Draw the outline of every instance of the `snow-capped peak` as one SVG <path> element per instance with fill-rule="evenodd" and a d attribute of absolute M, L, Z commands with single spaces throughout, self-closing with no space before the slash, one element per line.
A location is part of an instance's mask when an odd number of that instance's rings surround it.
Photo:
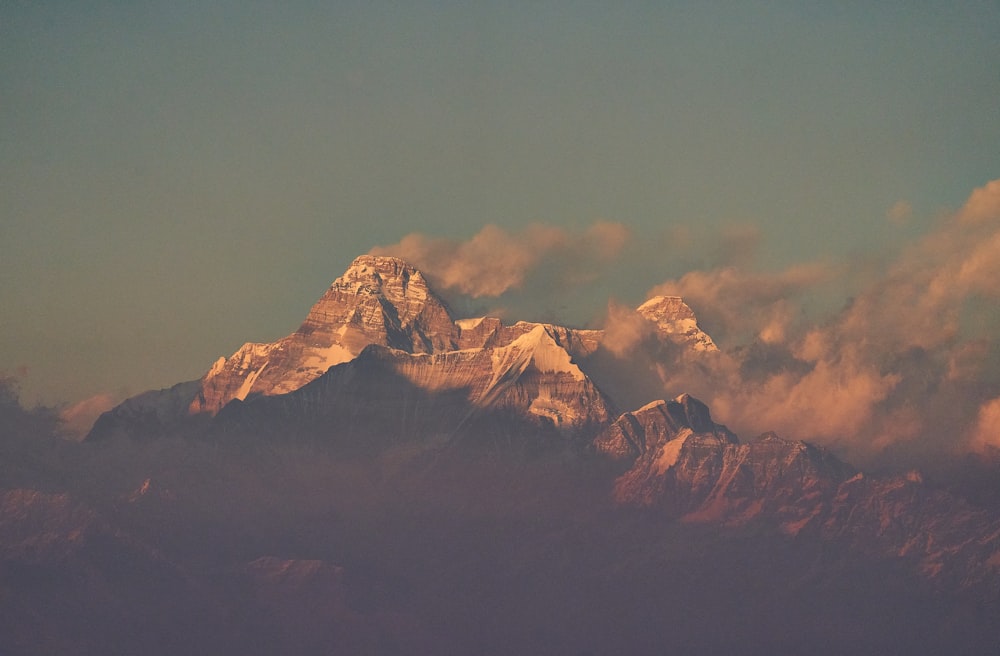
<path fill-rule="evenodd" d="M 569 374 L 576 380 L 582 380 L 586 377 L 576 364 L 572 362 L 570 354 L 555 341 L 546 328 L 545 324 L 540 324 L 513 341 L 504 349 L 497 350 L 511 350 L 528 355 L 535 368 L 544 373 L 564 373 Z"/>
<path fill-rule="evenodd" d="M 692 310 L 679 296 L 654 296 L 638 307 L 636 311 L 642 316 L 656 324 L 658 332 L 662 335 L 682 339 L 695 349 L 703 351 L 714 351 L 718 350 L 711 337 L 702 331 Z"/>

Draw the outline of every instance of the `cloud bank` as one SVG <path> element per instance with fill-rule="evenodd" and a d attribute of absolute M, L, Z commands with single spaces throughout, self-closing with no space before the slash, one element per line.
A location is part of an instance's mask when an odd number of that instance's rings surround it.
<path fill-rule="evenodd" d="M 747 437 L 768 430 L 837 447 L 860 463 L 891 457 L 921 459 L 938 454 L 1000 447 L 1000 183 L 998 179 L 974 191 L 960 210 L 941 218 L 933 230 L 874 271 L 809 262 L 771 272 L 757 271 L 752 260 L 691 272 L 653 287 L 648 294 L 681 295 L 695 311 L 703 325 L 723 349 L 718 353 L 651 353 L 632 312 L 616 306 L 609 309 L 606 328 L 615 337 L 613 353 L 634 363 L 651 361 L 662 396 L 688 391 L 708 401 L 715 417 Z M 816 319 L 806 307 L 815 295 L 828 294 L 831 283 L 851 290 L 853 295 L 841 310 Z"/>

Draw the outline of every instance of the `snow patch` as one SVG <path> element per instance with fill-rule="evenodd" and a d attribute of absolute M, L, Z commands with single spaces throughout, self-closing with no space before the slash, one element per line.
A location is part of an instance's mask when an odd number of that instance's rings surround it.
<path fill-rule="evenodd" d="M 669 301 L 672 304 L 678 304 L 684 307 L 688 307 L 681 297 L 677 296 L 667 296 L 659 295 L 651 298 L 639 306 L 636 310 L 641 313 L 651 312 L 654 307 L 662 305 Z"/>
<path fill-rule="evenodd" d="M 533 400 L 529 407 L 529 412 L 537 416 L 545 417 L 552 421 L 556 427 L 571 426 L 578 424 L 581 418 L 576 410 L 568 404 L 560 400 L 551 398 L 548 394 L 540 395 Z"/>
<path fill-rule="evenodd" d="M 473 318 L 459 319 L 454 322 L 461 330 L 469 330 L 474 329 L 480 325 L 484 321 L 486 317 L 480 317 L 478 318 Z"/>
<path fill-rule="evenodd" d="M 339 344 L 334 344 L 325 348 L 316 348 L 311 350 L 310 354 L 303 363 L 304 366 L 317 368 L 324 372 L 332 366 L 353 360 L 355 356 L 350 350 Z"/>
<path fill-rule="evenodd" d="M 585 377 L 582 371 L 572 362 L 572 358 L 566 350 L 558 345 L 547 331 L 544 325 L 537 325 L 535 328 L 511 342 L 507 348 L 512 349 L 518 349 L 529 352 L 531 361 L 538 370 L 544 373 L 563 373 L 570 374 L 574 380 L 583 381 Z"/>
<path fill-rule="evenodd" d="M 227 360 L 223 355 L 215 361 L 205 377 L 207 379 L 212 378 L 222 372 L 225 367 Z"/>
<path fill-rule="evenodd" d="M 680 454 L 681 449 L 686 441 L 693 433 L 690 429 L 686 428 L 678 433 L 677 437 L 663 445 L 654 463 L 657 475 L 661 475 L 676 464 Z"/>
<path fill-rule="evenodd" d="M 235 398 L 241 401 L 245 400 L 247 396 L 250 392 L 253 385 L 261 374 L 266 368 L 268 363 L 265 363 L 263 366 L 247 375 L 240 387 L 234 395 Z"/>
<path fill-rule="evenodd" d="M 634 415 L 655 409 L 666 405 L 666 402 L 663 400 L 655 400 L 643 406 L 630 414 Z"/>

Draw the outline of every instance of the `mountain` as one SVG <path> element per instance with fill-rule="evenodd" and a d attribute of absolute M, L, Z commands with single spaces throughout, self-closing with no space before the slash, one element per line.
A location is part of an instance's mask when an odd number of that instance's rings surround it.
<path fill-rule="evenodd" d="M 293 415 L 309 423 L 319 419 L 348 431 L 366 421 L 381 423 L 391 407 L 418 397 L 433 405 L 432 411 L 411 403 L 395 414 L 405 419 L 417 411 L 438 417 L 425 428 L 435 435 L 454 433 L 487 409 L 514 415 L 567 436 L 578 428 L 585 439 L 618 413 L 584 367 L 588 357 L 600 349 L 604 332 L 520 321 L 508 326 L 495 316 L 456 320 L 416 268 L 394 257 L 366 255 L 357 257 L 311 309 L 299 329 L 273 343 L 246 343 L 231 356 L 217 360 L 201 379 L 130 398 L 98 419 L 86 439 L 98 440 L 116 436 L 142 437 L 203 431 L 231 433 L 249 425 L 244 417 L 254 415 L 254 425 L 289 421 Z M 696 350 L 715 349 L 711 339 L 700 330 L 689 307 L 675 297 L 655 297 L 639 308 L 663 340 Z M 348 389 L 354 376 L 366 376 L 366 366 L 383 382 L 369 385 L 365 397 Z M 402 420 L 396 425 L 412 432 L 415 422 Z M 360 407 L 371 407 L 364 421 L 358 419 Z M 320 406 L 309 404 L 320 395 L 327 399 Z M 372 347 L 381 353 L 358 358 Z M 304 389 L 329 373 L 328 380 Z M 277 403 L 262 400 L 271 397 L 284 399 Z"/>
<path fill-rule="evenodd" d="M 991 653 L 1000 637 L 1000 513 L 989 490 L 999 470 L 981 462 L 972 489 L 947 487 L 913 472 L 879 475 L 860 471 L 821 447 L 768 433 L 742 441 L 689 393 L 659 400 L 640 396 L 659 369 L 680 351 L 710 367 L 719 351 L 682 299 L 653 297 L 635 309 L 642 347 L 620 356 L 609 332 L 486 317 L 456 319 L 415 268 L 393 257 L 361 256 L 328 289 L 295 332 L 270 344 L 248 344 L 212 365 L 201 379 L 134 396 L 100 418 L 84 443 L 60 441 L 48 414 L 24 411 L 0 386 L 0 571 L 0 652 L 14 654 L 135 652 L 212 654 L 803 653 Z"/>
<path fill-rule="evenodd" d="M 507 325 L 495 317 L 456 319 L 417 269 L 394 257 L 366 255 L 356 258 L 312 308 L 297 331 L 271 344 L 247 343 L 229 358 L 220 358 L 201 379 L 129 399 L 97 420 L 88 441 L 119 435 L 145 438 L 179 434 L 244 441 L 253 436 L 267 443 L 290 441 L 324 444 L 347 454 L 374 456 L 405 444 L 412 454 L 464 447 L 513 455 L 571 453 L 579 458 L 616 463 L 612 497 L 619 506 L 645 508 L 672 520 L 730 526 L 766 525 L 788 536 L 810 535 L 849 543 L 854 550 L 909 559 L 927 577 L 994 585 L 1000 578 L 1000 526 L 997 516 L 923 483 L 919 477 L 868 477 L 820 447 L 767 434 L 746 442 L 712 420 L 708 407 L 688 394 L 651 403 L 621 414 L 602 385 L 617 385 L 593 365 L 602 356 L 605 333 L 526 321 Z M 658 296 L 635 309 L 658 341 L 697 354 L 719 350 L 681 298 Z"/>

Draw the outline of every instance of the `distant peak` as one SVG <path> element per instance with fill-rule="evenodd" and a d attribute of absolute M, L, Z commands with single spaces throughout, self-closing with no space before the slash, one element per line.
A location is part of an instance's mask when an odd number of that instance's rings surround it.
<path fill-rule="evenodd" d="M 651 298 L 637 308 L 637 312 L 650 319 L 657 320 L 665 318 L 675 319 L 694 318 L 694 313 L 681 297 L 677 296 L 667 296 L 659 295 Z"/>
<path fill-rule="evenodd" d="M 709 335 L 703 332 L 699 326 L 694 312 L 681 297 L 660 295 L 651 298 L 637 308 L 636 312 L 646 319 L 656 324 L 658 332 L 663 335 L 668 335 L 683 339 L 688 342 L 696 349 L 702 351 L 717 351 L 718 349 Z"/>

